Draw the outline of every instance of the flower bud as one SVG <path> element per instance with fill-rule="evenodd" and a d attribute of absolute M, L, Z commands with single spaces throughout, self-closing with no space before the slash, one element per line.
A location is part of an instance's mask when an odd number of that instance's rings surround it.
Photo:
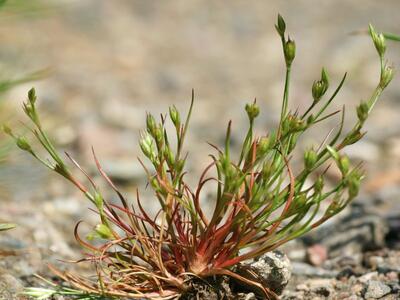
<path fill-rule="evenodd" d="M 169 107 L 169 113 L 172 123 L 178 128 L 180 125 L 180 116 L 179 112 L 176 108 L 175 106 L 171 106 L 173 107 Z"/>
<path fill-rule="evenodd" d="M 295 42 L 289 38 L 288 41 L 285 42 L 284 47 L 284 53 L 286 64 L 289 67 L 292 63 L 295 57 L 296 47 Z"/>
<path fill-rule="evenodd" d="M 288 115 L 288 116 L 284 121 L 282 126 L 284 135 L 285 134 L 298 132 L 304 130 L 307 126 L 307 124 L 301 119 L 294 115 Z"/>
<path fill-rule="evenodd" d="M 274 166 L 272 162 L 265 162 L 263 166 L 262 171 L 261 170 L 262 177 L 264 181 L 268 181 L 275 170 Z"/>
<path fill-rule="evenodd" d="M 247 113 L 250 120 L 251 121 L 253 121 L 259 114 L 260 110 L 255 101 L 254 103 L 250 104 L 246 104 L 245 109 Z"/>
<path fill-rule="evenodd" d="M 169 166 L 173 166 L 175 162 L 175 160 L 174 155 L 169 147 L 168 146 L 165 150 L 165 158 Z"/>
<path fill-rule="evenodd" d="M 350 173 L 346 181 L 346 182 L 348 189 L 349 198 L 351 199 L 357 196 L 358 194 L 361 181 L 362 177 L 363 179 L 363 174 L 359 171 L 358 170 L 354 170 L 354 171 Z"/>
<path fill-rule="evenodd" d="M 176 173 L 181 173 L 183 170 L 185 164 L 185 160 L 183 159 L 176 162 L 175 170 L 178 172 Z"/>
<path fill-rule="evenodd" d="M 380 57 L 383 57 L 386 50 L 386 44 L 384 35 L 382 33 L 378 34 L 376 32 L 372 25 L 370 23 L 369 27 L 369 31 L 375 46 Z"/>
<path fill-rule="evenodd" d="M 393 78 L 394 74 L 394 70 L 393 67 L 385 65 L 385 66 L 382 72 L 380 83 L 381 88 L 386 88 L 389 83 L 390 83 Z"/>
<path fill-rule="evenodd" d="M 278 14 L 277 25 L 276 23 L 275 27 L 279 35 L 282 37 L 284 36 L 286 28 L 286 26 L 285 22 L 283 18 L 280 14 Z"/>
<path fill-rule="evenodd" d="M 365 134 L 365 132 L 363 133 L 361 133 L 359 129 L 354 129 L 344 138 L 343 143 L 345 145 L 351 145 L 359 141 Z"/>
<path fill-rule="evenodd" d="M 257 155 L 260 156 L 265 155 L 270 148 L 271 141 L 269 137 L 261 137 L 257 145 Z"/>
<path fill-rule="evenodd" d="M 368 116 L 369 112 L 369 108 L 367 103 L 365 102 L 361 102 L 359 106 L 357 108 L 357 114 L 358 118 L 361 123 L 364 123 Z"/>
<path fill-rule="evenodd" d="M 2 128 L 3 132 L 8 135 L 13 136 L 13 133 L 11 129 L 8 125 L 4 124 L 3 123 Z"/>
<path fill-rule="evenodd" d="M 319 176 L 315 182 L 314 185 L 314 190 L 316 194 L 317 192 L 317 194 L 321 192 L 323 188 L 324 184 L 324 180 L 322 176 Z"/>
<path fill-rule="evenodd" d="M 158 147 L 161 148 L 163 144 L 164 137 L 163 133 L 163 129 L 160 124 L 160 126 L 157 126 L 155 130 L 154 131 L 154 138 L 156 141 Z"/>
<path fill-rule="evenodd" d="M 308 127 L 310 125 L 313 124 L 316 119 L 316 118 L 312 113 L 307 119 L 307 120 L 306 122 Z"/>
<path fill-rule="evenodd" d="M 95 226 L 95 232 L 103 239 L 111 239 L 113 236 L 112 232 L 109 228 L 109 227 L 103 224 L 99 224 Z"/>
<path fill-rule="evenodd" d="M 146 122 L 147 130 L 154 138 L 155 136 L 155 132 L 157 128 L 156 122 L 153 116 L 149 113 L 148 113 L 146 118 Z"/>
<path fill-rule="evenodd" d="M 304 156 L 304 160 L 305 166 L 307 170 L 311 170 L 314 166 L 317 161 L 318 155 L 315 150 L 311 149 L 307 151 L 305 151 Z"/>
<path fill-rule="evenodd" d="M 338 166 L 343 176 L 345 176 L 348 172 L 350 167 L 350 163 L 349 158 L 345 155 L 344 155 L 340 157 L 338 162 Z"/>
<path fill-rule="evenodd" d="M 37 98 L 35 88 L 31 88 L 28 93 L 28 98 L 31 103 L 35 103 Z"/>
<path fill-rule="evenodd" d="M 16 138 L 16 143 L 19 148 L 25 151 L 32 152 L 32 149 L 28 141 L 25 136 L 21 136 Z"/>
<path fill-rule="evenodd" d="M 104 201 L 103 197 L 102 196 L 99 192 L 96 191 L 94 195 L 94 202 L 96 206 L 100 212 L 103 211 Z"/>
<path fill-rule="evenodd" d="M 337 195 L 329 205 L 325 213 L 325 215 L 330 216 L 332 216 L 336 214 L 340 211 L 341 207 L 340 203 L 340 199 Z"/>
<path fill-rule="evenodd" d="M 321 98 L 326 92 L 329 86 L 329 81 L 328 76 L 324 68 L 323 67 L 321 74 L 321 79 L 317 81 L 314 81 L 312 88 L 312 95 L 315 102 L 318 102 Z"/>
<path fill-rule="evenodd" d="M 154 145 L 153 140 L 149 133 L 145 132 L 143 132 L 141 138 L 139 142 L 141 149 L 145 156 L 152 160 L 154 158 L 155 154 L 155 149 Z"/>

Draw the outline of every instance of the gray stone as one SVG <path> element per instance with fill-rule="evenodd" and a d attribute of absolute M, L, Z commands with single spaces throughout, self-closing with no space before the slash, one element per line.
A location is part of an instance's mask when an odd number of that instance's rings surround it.
<path fill-rule="evenodd" d="M 237 269 L 237 273 L 251 280 L 255 280 L 259 282 L 266 287 L 275 293 L 279 295 L 287 285 L 291 276 L 291 264 L 289 260 L 286 255 L 279 251 L 272 251 L 274 252 L 269 252 L 261 256 L 253 261 L 240 263 Z M 260 291 L 254 291 L 258 293 Z"/>
<path fill-rule="evenodd" d="M 319 267 L 315 267 L 310 265 L 306 263 L 298 262 L 293 262 L 292 265 L 292 271 L 293 275 L 297 275 L 311 277 L 329 278 L 336 277 L 338 273 L 337 271 L 333 271 L 324 269 Z"/>
<path fill-rule="evenodd" d="M 390 287 L 383 283 L 379 281 L 373 280 L 368 283 L 366 292 L 364 296 L 367 299 L 371 298 L 374 299 L 378 299 L 390 293 L 391 291 Z"/>
<path fill-rule="evenodd" d="M 141 180 L 145 180 L 146 176 L 145 172 L 137 160 L 131 159 L 124 159 L 120 160 L 109 160 L 105 161 L 102 165 L 103 170 L 105 171 L 108 176 L 114 180 L 124 182 L 137 182 Z"/>
<path fill-rule="evenodd" d="M 330 257 L 334 257 L 346 255 L 354 255 L 364 250 L 375 249 L 383 247 L 385 244 L 385 237 L 389 230 L 388 224 L 384 218 L 371 214 L 367 214 L 362 211 L 358 211 L 353 208 L 348 215 L 340 218 L 336 218 L 332 224 L 322 227 L 303 238 L 306 244 L 310 244 L 310 245 L 318 243 L 327 247 L 328 251 Z"/>
<path fill-rule="evenodd" d="M 10 274 L 5 273 L 0 275 L 0 299 L 8 300 L 17 299 L 18 299 L 16 295 L 21 292 L 22 292 L 23 288 L 23 286 L 21 282 Z"/>

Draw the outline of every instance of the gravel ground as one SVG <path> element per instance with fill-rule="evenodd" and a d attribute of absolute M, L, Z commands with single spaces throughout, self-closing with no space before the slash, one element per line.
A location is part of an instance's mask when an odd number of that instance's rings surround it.
<path fill-rule="evenodd" d="M 257 128 L 259 132 L 276 125 L 282 97 L 284 66 L 279 38 L 273 29 L 277 13 L 284 15 L 292 38 L 296 39 L 297 55 L 294 65 L 291 106 L 303 110 L 310 101 L 310 86 L 319 77 L 321 66 L 327 67 L 332 84 L 338 83 L 346 70 L 349 78 L 335 105 L 345 105 L 351 113 L 359 101 L 368 97 L 378 80 L 378 60 L 372 44 L 366 35 L 352 33 L 364 30 L 371 21 L 378 29 L 400 33 L 398 14 L 400 4 L 398 0 L 376 1 L 370 0 L 302 1 L 232 1 L 228 2 L 178 1 L 171 2 L 86 0 L 82 1 L 65 0 L 61 1 L 44 1 L 33 10 L 16 13 L 11 11 L 0 13 L 0 66 L 5 72 L 22 73 L 45 67 L 52 69 L 49 77 L 35 84 L 45 125 L 61 148 L 70 151 L 89 171 L 94 169 L 90 152 L 92 145 L 109 173 L 127 193 L 146 186 L 145 177 L 136 158 L 139 153 L 137 142 L 139 131 L 144 125 L 146 110 L 157 115 L 167 111 L 169 105 L 174 104 L 184 111 L 188 107 L 191 88 L 196 88 L 195 108 L 187 145 L 190 154 L 189 171 L 194 180 L 208 162 L 205 158 L 211 150 L 206 141 L 222 144 L 226 123 L 232 118 L 234 132 L 239 140 L 246 130 L 245 104 L 256 97 L 262 111 Z M 314 233 L 282 248 L 292 261 L 292 277 L 281 299 L 399 299 L 400 245 L 400 76 L 396 76 L 368 121 L 366 139 L 347 150 L 350 157 L 364 161 L 368 176 L 364 183 L 362 195 L 342 215 Z M 85 220 L 88 228 L 95 224 L 96 216 L 89 212 L 89 203 L 59 177 L 52 176 L 29 158 L 16 150 L 11 153 L 8 162 L 1 166 L 0 221 L 12 221 L 18 224 L 17 229 L 0 234 L 0 299 L 16 299 L 23 286 L 35 284 L 34 273 L 50 276 L 45 264 L 50 262 L 64 268 L 90 272 L 84 265 L 65 264 L 58 260 L 80 259 L 82 253 L 73 238 L 73 228 L 77 221 Z M 32 83 L 15 88 L 7 97 L 7 111 L 14 122 L 22 119 L 20 105 Z M 400 65 L 400 44 L 389 43 L 387 56 L 398 69 Z M 304 143 L 315 143 L 323 138 L 322 132 L 328 132 L 334 124 L 328 122 L 305 139 Z M 348 125 L 356 116 L 349 112 Z M 154 209 L 152 202 L 147 200 L 147 209 Z"/>

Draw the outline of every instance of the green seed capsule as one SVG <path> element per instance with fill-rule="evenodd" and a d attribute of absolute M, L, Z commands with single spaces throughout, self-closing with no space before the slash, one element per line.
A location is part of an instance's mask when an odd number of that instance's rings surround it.
<path fill-rule="evenodd" d="M 296 50 L 296 46 L 294 41 L 289 38 L 287 42 L 285 43 L 284 48 L 284 54 L 286 62 L 286 65 L 289 66 L 291 65 L 295 57 Z"/>
<path fill-rule="evenodd" d="M 318 156 L 318 155 L 315 150 L 311 149 L 304 153 L 304 161 L 306 169 L 311 170 L 314 166 L 317 160 Z"/>

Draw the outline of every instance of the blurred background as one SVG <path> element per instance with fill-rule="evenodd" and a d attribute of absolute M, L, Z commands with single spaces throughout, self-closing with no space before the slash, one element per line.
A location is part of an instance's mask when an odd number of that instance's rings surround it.
<path fill-rule="evenodd" d="M 190 155 L 188 168 L 194 179 L 208 162 L 207 156 L 212 150 L 206 143 L 222 144 L 227 122 L 232 119 L 237 144 L 243 137 L 248 122 L 243 106 L 256 97 L 262 112 L 256 126 L 261 133 L 277 125 L 284 83 L 284 62 L 280 41 L 274 27 L 278 12 L 286 18 L 287 30 L 297 47 L 290 97 L 291 108 L 303 110 L 310 104 L 312 81 L 319 79 L 322 66 L 328 70 L 332 88 L 339 83 L 344 73 L 348 72 L 347 80 L 331 110 L 346 105 L 348 129 L 356 118 L 355 107 L 361 99 L 368 99 L 379 79 L 379 61 L 373 45 L 366 32 L 369 22 L 379 31 L 400 33 L 399 13 L 400 4 L 398 0 L 376 1 L 372 0 L 298 1 L 205 1 L 64 0 L 10 1 L 0 11 L 0 74 L 11 78 L 44 69 L 51 70 L 42 80 L 16 86 L 2 97 L 2 120 L 20 127 L 21 132 L 27 131 L 18 121 L 28 121 L 22 114 L 21 104 L 30 88 L 35 85 L 44 125 L 60 149 L 69 151 L 86 169 L 94 171 L 90 148 L 94 147 L 105 169 L 119 184 L 123 190 L 132 195 L 137 187 L 145 191 L 146 178 L 136 158 L 139 154 L 138 139 L 140 130 L 144 128 L 146 111 L 157 115 L 166 112 L 173 103 L 184 113 L 189 106 L 191 89 L 195 89 L 195 105 L 187 145 Z M 45 262 L 54 262 L 58 259 L 78 259 L 81 253 L 73 237 L 73 226 L 79 219 L 87 220 L 87 229 L 96 224 L 96 216 L 88 210 L 89 203 L 62 178 L 51 174 L 25 153 L 13 148 L 0 169 L 0 221 L 11 221 L 18 224 L 17 229 L 0 235 L 0 249 L 16 254 L 0 260 L 1 272 L 16 279 L 16 285 L 29 283 L 34 272 L 47 273 Z M 400 76 L 396 76 L 369 118 L 367 125 L 368 134 L 361 142 L 348 150 L 348 154 L 357 160 L 363 160 L 368 174 L 359 201 L 385 220 L 392 220 L 388 226 L 399 226 L 400 204 Z M 400 68 L 400 43 L 388 42 L 387 57 L 396 69 Z M 318 143 L 336 122 L 327 122 L 301 143 Z M 145 203 L 151 208 L 153 198 Z"/>

